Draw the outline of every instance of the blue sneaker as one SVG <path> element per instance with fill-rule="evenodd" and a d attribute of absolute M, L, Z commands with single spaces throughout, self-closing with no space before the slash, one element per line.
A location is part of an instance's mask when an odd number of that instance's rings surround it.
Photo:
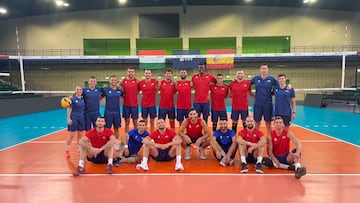
<path fill-rule="evenodd" d="M 118 158 L 114 160 L 114 164 L 117 168 L 118 167 L 121 165 L 121 158 Z"/>

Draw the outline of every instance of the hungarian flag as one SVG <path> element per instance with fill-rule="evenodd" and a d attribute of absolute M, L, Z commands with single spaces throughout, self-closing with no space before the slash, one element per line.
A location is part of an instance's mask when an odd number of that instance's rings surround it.
<path fill-rule="evenodd" d="M 140 67 L 142 69 L 164 69 L 165 67 L 165 60 L 166 50 L 139 50 L 138 53 L 139 57 Z"/>
<path fill-rule="evenodd" d="M 208 55 L 214 55 L 216 56 L 207 57 L 206 62 L 207 68 L 212 69 L 225 69 L 234 68 L 234 50 L 232 49 L 225 49 L 221 50 L 207 50 L 206 53 Z"/>

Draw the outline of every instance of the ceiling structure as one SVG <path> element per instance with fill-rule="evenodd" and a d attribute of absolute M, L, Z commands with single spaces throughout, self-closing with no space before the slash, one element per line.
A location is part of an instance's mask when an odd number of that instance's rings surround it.
<path fill-rule="evenodd" d="M 22 18 L 30 16 L 45 15 L 57 13 L 72 12 L 90 10 L 99 10 L 119 8 L 134 7 L 182 6 L 185 14 L 188 6 L 193 6 L 206 5 L 210 6 L 225 5 L 236 5 L 259 6 L 291 7 L 300 8 L 308 8 L 323 9 L 347 11 L 356 12 L 360 12 L 360 0 L 126 0 L 127 2 L 123 4 L 118 3 L 123 0 L 0 0 L 0 20 L 3 19 Z M 5 14 L 4 13 L 1 9 L 6 9 Z M 314 4 L 310 2 L 315 1 Z"/>

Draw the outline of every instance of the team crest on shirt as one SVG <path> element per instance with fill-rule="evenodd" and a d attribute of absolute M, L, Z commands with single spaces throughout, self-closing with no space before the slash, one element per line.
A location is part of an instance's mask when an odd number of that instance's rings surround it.
<path fill-rule="evenodd" d="M 282 139 L 286 139 L 286 136 L 282 136 Z"/>
<path fill-rule="evenodd" d="M 90 90 L 88 88 L 86 92 L 90 92 Z"/>
<path fill-rule="evenodd" d="M 198 128 L 201 126 L 199 125 L 197 125 L 194 127 Z"/>
<path fill-rule="evenodd" d="M 272 81 L 269 79 L 266 81 L 269 83 Z"/>
<path fill-rule="evenodd" d="M 274 138 L 275 143 L 277 140 L 277 138 Z"/>
<path fill-rule="evenodd" d="M 105 140 L 106 138 L 106 136 L 102 136 L 102 139 Z"/>
<path fill-rule="evenodd" d="M 124 81 L 125 85 L 128 81 Z"/>
<path fill-rule="evenodd" d="M 93 90 L 96 92 L 98 92 L 98 89 Z"/>

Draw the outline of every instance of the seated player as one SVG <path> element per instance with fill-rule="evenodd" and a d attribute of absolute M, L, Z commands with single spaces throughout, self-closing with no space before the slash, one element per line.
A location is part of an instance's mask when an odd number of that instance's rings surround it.
<path fill-rule="evenodd" d="M 165 123 L 164 119 L 159 118 L 157 122 L 158 129 L 151 133 L 150 135 L 143 139 L 144 148 L 143 151 L 143 157 L 141 163 L 136 165 L 136 169 L 145 171 L 149 170 L 148 164 L 148 160 L 149 154 L 155 161 L 170 161 L 176 158 L 175 171 L 184 170 L 184 168 L 181 162 L 181 138 L 178 137 L 175 132 L 165 127 Z"/>
<path fill-rule="evenodd" d="M 204 160 L 208 158 L 205 154 L 205 148 L 210 145 L 209 137 L 210 133 L 207 125 L 205 121 L 199 117 L 197 112 L 194 108 L 189 111 L 189 115 L 188 118 L 183 121 L 179 129 L 179 135 L 183 141 L 183 145 L 186 146 L 185 156 L 184 159 L 187 160 L 191 159 L 191 144 L 194 142 L 195 146 L 199 147 L 199 154 L 201 159 Z M 186 129 L 186 134 L 185 132 Z"/>
<path fill-rule="evenodd" d="M 294 134 L 284 129 L 285 127 L 284 122 L 282 117 L 276 116 L 274 120 L 274 124 L 275 130 L 273 130 L 267 140 L 268 145 L 267 148 L 270 158 L 264 158 L 263 164 L 271 168 L 275 167 L 276 168 L 280 168 L 284 169 L 295 170 L 295 178 L 299 179 L 306 174 L 306 168 L 301 166 L 300 160 L 301 152 L 302 147 L 300 141 L 296 138 Z M 290 140 L 297 148 L 290 152 Z"/>
<path fill-rule="evenodd" d="M 248 168 L 247 163 L 255 163 L 255 171 L 259 173 L 263 173 L 262 164 L 263 155 L 264 147 L 266 143 L 266 138 L 263 133 L 255 128 L 255 122 L 253 118 L 251 117 L 247 117 L 245 121 L 247 127 L 240 131 L 237 137 L 236 142 L 237 142 L 239 147 L 240 157 L 242 164 L 242 168 L 240 172 L 244 173 L 248 171 Z"/>
<path fill-rule="evenodd" d="M 118 157 L 115 162 L 116 167 L 120 166 L 121 161 L 122 162 L 133 163 L 137 162 L 137 160 L 141 160 L 141 155 L 140 157 L 139 152 L 140 150 L 143 145 L 142 140 L 149 135 L 148 131 L 146 131 L 146 124 L 145 120 L 139 120 L 137 123 L 137 128 L 133 128 L 135 129 L 129 131 L 122 136 L 121 140 L 120 150 L 118 156 Z"/>
<path fill-rule="evenodd" d="M 116 139 L 112 130 L 104 127 L 105 125 L 105 117 L 98 117 L 96 121 L 96 127 L 87 132 L 85 136 L 81 138 L 79 142 L 80 150 L 80 157 L 79 164 L 75 171 L 73 175 L 77 176 L 85 172 L 84 163 L 86 157 L 87 160 L 97 164 L 107 163 L 106 170 L 107 174 L 112 174 L 112 170 L 113 156 L 114 151 L 113 147 L 116 141 Z"/>
<path fill-rule="evenodd" d="M 226 118 L 220 118 L 219 124 L 220 128 L 219 130 L 214 131 L 213 136 L 210 140 L 210 144 L 213 150 L 213 152 L 215 156 L 220 162 L 221 166 L 231 165 L 233 164 L 236 151 L 237 151 L 237 146 L 235 141 L 236 135 L 235 131 L 228 129 L 228 122 Z"/>

